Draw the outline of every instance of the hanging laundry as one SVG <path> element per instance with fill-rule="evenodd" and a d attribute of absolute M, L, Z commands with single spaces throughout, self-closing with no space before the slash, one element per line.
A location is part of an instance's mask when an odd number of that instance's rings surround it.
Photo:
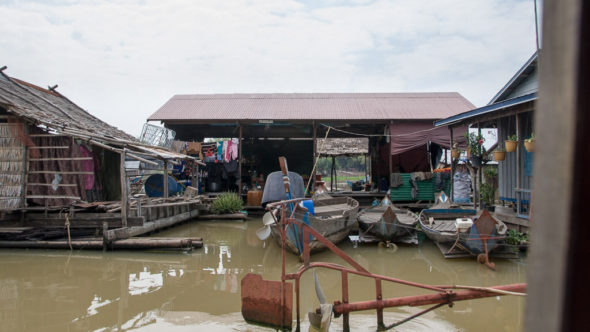
<path fill-rule="evenodd" d="M 236 160 L 238 157 L 238 149 L 239 139 L 237 138 L 232 138 L 231 140 L 232 144 L 231 147 L 230 156 L 231 160 Z"/>
<path fill-rule="evenodd" d="M 232 144 L 232 142 L 233 141 L 229 140 L 225 142 L 226 146 L 224 156 L 224 162 L 226 163 L 230 161 L 231 160 L 230 155 L 231 148 Z"/>
<path fill-rule="evenodd" d="M 217 159 L 218 161 L 222 161 L 223 159 L 223 142 L 221 141 L 219 142 L 217 142 Z"/>

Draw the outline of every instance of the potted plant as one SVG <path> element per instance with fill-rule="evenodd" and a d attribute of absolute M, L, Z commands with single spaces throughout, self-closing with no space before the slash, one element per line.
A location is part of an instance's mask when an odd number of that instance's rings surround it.
<path fill-rule="evenodd" d="M 458 159 L 460 156 L 460 149 L 459 151 L 457 143 L 454 143 L 451 150 L 451 155 L 452 159 Z"/>
<path fill-rule="evenodd" d="M 481 200 L 485 208 L 492 212 L 496 209 L 494 205 L 495 201 L 495 196 L 497 188 L 497 169 L 494 167 L 488 166 L 483 168 L 484 182 L 480 187 L 479 191 Z"/>
<path fill-rule="evenodd" d="M 467 141 L 467 149 L 471 163 L 475 167 L 480 167 L 482 163 L 482 146 L 485 140 L 481 134 L 477 134 L 473 133 L 464 133 Z"/>
<path fill-rule="evenodd" d="M 535 146 L 535 138 L 534 133 L 531 133 L 531 134 L 530 138 L 524 140 L 524 144 L 525 148 L 528 152 L 534 152 Z"/>
<path fill-rule="evenodd" d="M 516 151 L 517 144 L 518 142 L 518 138 L 516 134 L 509 136 L 508 137 L 505 141 L 505 144 L 506 152 L 512 152 Z"/>
<path fill-rule="evenodd" d="M 503 145 L 499 145 L 494 151 L 494 159 L 497 161 L 503 161 L 505 160 L 506 150 L 501 146 Z"/>

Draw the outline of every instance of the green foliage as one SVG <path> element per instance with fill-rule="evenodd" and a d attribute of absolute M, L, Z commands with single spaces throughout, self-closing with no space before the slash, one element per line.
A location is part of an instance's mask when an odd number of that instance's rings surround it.
<path fill-rule="evenodd" d="M 511 135 L 507 137 L 507 140 L 510 141 L 518 141 L 518 137 L 515 133 L 514 135 Z"/>
<path fill-rule="evenodd" d="M 335 160 L 336 169 L 339 170 L 360 171 L 364 172 L 365 168 L 365 161 L 364 156 L 348 157 L 341 156 L 343 157 L 336 157 Z M 326 175 L 330 174 L 330 170 L 332 163 L 331 157 L 321 157 L 318 161 L 316 168 L 317 173 Z"/>
<path fill-rule="evenodd" d="M 467 147 L 469 151 L 471 156 L 481 156 L 482 154 L 482 146 L 485 140 L 485 139 L 481 134 L 477 134 L 473 132 L 469 133 L 465 133 L 465 137 L 467 141 Z"/>
<path fill-rule="evenodd" d="M 529 143 L 534 141 L 535 139 L 534 133 L 531 133 L 531 135 L 527 140 L 526 138 L 527 143 L 528 141 Z"/>
<path fill-rule="evenodd" d="M 486 203 L 489 206 L 493 205 L 495 198 L 495 193 L 496 189 L 493 184 L 494 183 L 485 183 L 481 185 L 480 190 L 480 195 L 482 202 Z"/>
<path fill-rule="evenodd" d="M 496 167 L 490 166 L 488 166 L 483 169 L 483 174 L 486 181 L 487 182 L 492 182 L 497 176 L 497 171 Z"/>
<path fill-rule="evenodd" d="M 212 212 L 218 214 L 228 214 L 235 213 L 239 211 L 243 208 L 243 203 L 242 199 L 238 194 L 231 192 L 225 192 L 218 196 L 216 200 L 212 203 Z"/>
<path fill-rule="evenodd" d="M 498 144 L 494 151 L 503 152 L 505 152 L 506 151 L 504 145 L 504 143 L 498 142 Z"/>
<path fill-rule="evenodd" d="M 514 245 L 528 244 L 529 240 L 529 236 L 528 234 L 509 229 L 506 234 L 506 238 L 505 240 L 507 244 Z"/>

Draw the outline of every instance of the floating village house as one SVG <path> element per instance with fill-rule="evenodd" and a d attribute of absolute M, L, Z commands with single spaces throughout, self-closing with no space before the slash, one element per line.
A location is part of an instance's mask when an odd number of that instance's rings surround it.
<path fill-rule="evenodd" d="M 281 94 L 247 94 L 175 95 L 152 115 L 147 121 L 160 121 L 168 128 L 176 132 L 176 139 L 196 143 L 195 151 L 200 149 L 207 164 L 207 179 L 205 189 L 209 191 L 229 190 L 242 191 L 257 178 L 279 169 L 277 157 L 284 156 L 288 159 L 290 170 L 301 174 L 304 178 L 311 177 L 315 158 L 319 153 L 320 145 L 318 141 L 325 138 L 365 138 L 368 146 L 362 150 L 369 152 L 368 162 L 374 188 L 388 189 L 391 173 L 407 173 L 419 171 L 431 171 L 436 154 L 441 155 L 440 148 L 449 148 L 450 138 L 447 128 L 434 128 L 433 122 L 475 108 L 472 104 L 458 93 L 285 93 Z M 204 138 L 232 138 L 236 159 L 228 158 L 224 160 L 238 164 L 230 167 L 233 172 L 224 174 L 222 158 L 216 157 L 219 145 L 204 142 Z M 340 151 L 335 151 L 322 156 L 338 155 Z"/>
<path fill-rule="evenodd" d="M 498 93 L 492 99 L 488 105 L 437 121 L 435 126 L 453 128 L 467 125 L 473 128 L 497 128 L 498 145 L 501 149 L 506 141 L 513 136 L 517 137 L 516 149 L 512 152 L 507 145 L 505 159 L 498 162 L 498 186 L 499 200 L 503 203 L 509 202 L 514 204 L 515 214 L 506 209 L 498 209 L 495 214 L 505 221 L 521 226 L 528 227 L 528 221 L 530 209 L 533 169 L 533 149 L 525 147 L 525 141 L 533 136 L 534 130 L 534 117 L 538 86 L 537 63 L 538 53 L 534 53 Z M 492 153 L 487 154 L 491 160 Z"/>
<path fill-rule="evenodd" d="M 8 76 L 4 73 L 5 67 L 0 72 L 0 187 L 0 239 L 44 239 L 63 236 L 66 225 L 70 236 L 93 234 L 104 228 L 103 236 L 109 241 L 133 236 L 191 218 L 197 214 L 198 201 L 189 200 L 173 203 L 165 201 L 168 191 L 164 189 L 164 197 L 158 203 L 143 197 L 132 197 L 129 188 L 129 179 L 126 169 L 126 161 L 135 160 L 144 165 L 151 165 L 154 172 L 165 173 L 168 164 L 177 160 L 186 160 L 190 163 L 194 158 L 154 146 L 143 144 L 133 137 L 93 116 L 59 93 L 54 87 L 46 89 Z"/>

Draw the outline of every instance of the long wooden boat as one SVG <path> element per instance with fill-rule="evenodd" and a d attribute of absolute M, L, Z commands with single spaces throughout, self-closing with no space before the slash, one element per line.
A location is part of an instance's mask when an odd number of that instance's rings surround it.
<path fill-rule="evenodd" d="M 443 243 L 455 242 L 474 255 L 487 253 L 498 247 L 503 241 L 507 227 L 503 222 L 493 218 L 487 210 L 483 210 L 478 216 L 476 210 L 471 209 L 449 208 L 447 209 L 426 209 L 422 211 L 419 218 L 421 227 L 427 237 L 436 242 Z M 464 220 L 468 221 L 462 229 L 460 225 Z"/>
<path fill-rule="evenodd" d="M 454 242 L 457 240 L 458 232 L 456 224 L 458 219 L 468 218 L 472 220 L 476 216 L 477 211 L 473 209 L 466 209 L 450 207 L 446 208 L 436 208 L 426 209 L 422 210 L 419 216 L 420 227 L 427 237 L 433 241 L 443 243 L 450 242 Z M 465 237 L 466 233 L 461 235 Z"/>
<path fill-rule="evenodd" d="M 386 205 L 378 205 L 361 211 L 358 215 L 358 221 L 360 230 L 364 233 L 374 236 L 383 241 L 389 241 L 394 242 L 402 237 L 415 234 L 418 217 L 416 214 L 408 210 L 400 209 L 391 204 Z"/>
<path fill-rule="evenodd" d="M 298 220 L 308 224 L 317 231 L 325 238 L 336 244 L 345 239 L 356 223 L 359 206 L 358 201 L 349 197 L 325 197 L 312 200 L 314 213 L 312 214 L 307 210 L 297 206 L 294 216 Z M 299 255 L 302 253 L 304 241 L 302 231 L 294 225 L 289 225 L 286 234 L 286 248 L 293 253 Z M 326 248 L 323 244 L 310 236 L 310 252 L 314 253 Z M 280 224 L 271 225 L 271 234 L 280 246 L 281 245 Z"/>

